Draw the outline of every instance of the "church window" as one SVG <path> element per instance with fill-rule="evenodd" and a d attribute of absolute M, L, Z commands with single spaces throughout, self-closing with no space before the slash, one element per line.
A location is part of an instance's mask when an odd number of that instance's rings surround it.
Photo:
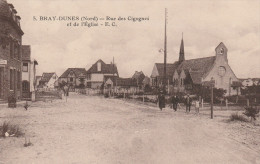
<path fill-rule="evenodd" d="M 224 76 L 226 72 L 226 70 L 224 66 L 220 66 L 218 69 L 218 75 L 220 76 Z"/>

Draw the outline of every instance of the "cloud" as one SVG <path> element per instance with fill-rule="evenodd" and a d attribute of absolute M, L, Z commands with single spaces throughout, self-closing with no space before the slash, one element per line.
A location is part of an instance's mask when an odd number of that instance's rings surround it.
<path fill-rule="evenodd" d="M 39 68 L 38 73 L 56 71 L 60 75 L 67 67 L 83 67 L 90 66 L 99 59 L 101 59 L 110 64 L 114 57 L 120 73 L 123 77 L 129 77 L 137 70 L 142 70 L 146 75 L 150 75 L 155 62 L 163 62 L 163 55 L 157 51 L 164 47 L 164 11 L 166 6 L 168 10 L 167 32 L 168 42 L 168 57 L 167 61 L 172 62 L 178 60 L 179 51 L 181 39 L 181 33 L 184 32 L 184 40 L 186 59 L 197 58 L 215 55 L 215 48 L 221 41 L 225 44 L 229 50 L 228 54 L 229 62 L 235 73 L 239 77 L 255 77 L 259 76 L 260 22 L 260 0 L 254 0 L 248 1 L 244 0 L 236 1 L 232 0 L 192 1 L 128 1 L 104 1 L 62 0 L 47 1 L 43 0 L 8 0 L 14 5 L 22 19 L 22 28 L 25 33 L 23 37 L 23 44 L 31 44 L 33 52 L 32 56 L 39 61 Z M 95 16 L 103 17 L 107 16 L 114 17 L 126 17 L 130 16 L 135 17 L 145 17 L 149 16 L 150 21 L 144 22 L 139 22 L 125 21 L 117 22 L 118 27 L 67 27 L 65 22 L 47 22 L 33 21 L 33 16 L 86 16 L 90 17 Z"/>

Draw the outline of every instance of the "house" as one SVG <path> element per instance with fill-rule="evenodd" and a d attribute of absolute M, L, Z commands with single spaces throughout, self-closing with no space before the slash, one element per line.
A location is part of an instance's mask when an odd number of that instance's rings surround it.
<path fill-rule="evenodd" d="M 139 88 L 142 88 L 143 84 L 144 83 L 142 83 L 145 77 L 144 73 L 141 71 L 140 72 L 136 71 L 135 70 L 134 76 L 133 74 L 132 79 L 135 79 Z"/>
<path fill-rule="evenodd" d="M 28 98 L 30 99 L 32 95 L 32 91 L 33 93 L 35 91 L 36 79 L 36 65 L 38 65 L 38 62 L 35 60 L 31 59 L 31 47 L 28 45 L 22 45 L 22 98 Z"/>
<path fill-rule="evenodd" d="M 104 85 L 105 81 L 108 77 L 112 78 L 117 77 L 119 77 L 117 67 L 114 63 L 108 64 L 105 63 L 100 59 L 88 69 L 86 73 L 86 83 L 88 88 L 96 89 L 100 89 Z"/>
<path fill-rule="evenodd" d="M 43 76 L 36 76 L 36 80 L 35 85 L 37 89 L 39 86 L 40 81 L 42 77 Z"/>
<path fill-rule="evenodd" d="M 146 75 L 142 82 L 143 87 L 148 86 L 146 85 L 150 86 L 151 85 L 151 81 L 149 77 L 147 76 Z"/>
<path fill-rule="evenodd" d="M 166 65 L 166 75 L 167 89 L 173 92 L 189 92 L 197 85 L 202 85 L 206 82 L 213 80 L 214 82 L 214 87 L 223 89 L 227 91 L 225 95 L 235 95 L 238 93 L 240 94 L 240 84 L 239 80 L 234 73 L 228 63 L 227 53 L 228 51 L 227 47 L 221 42 L 215 49 L 215 56 L 193 59 L 185 60 L 184 45 L 183 39 L 182 38 L 179 55 L 179 60 L 175 62 Z M 164 64 L 162 63 L 155 63 L 151 76 L 152 82 L 152 87 L 161 87 L 163 82 Z"/>
<path fill-rule="evenodd" d="M 118 93 L 137 93 L 139 90 L 138 85 L 136 80 L 132 78 L 116 78 L 115 84 L 116 82 L 115 88 L 115 92 Z"/>
<path fill-rule="evenodd" d="M 45 89 L 54 89 L 55 87 L 55 83 L 57 79 L 58 81 L 58 75 L 57 77 L 56 73 L 52 72 L 53 73 L 43 73 L 42 76 L 41 80 L 39 82 L 39 87 Z"/>
<path fill-rule="evenodd" d="M 245 88 L 249 86 L 258 85 L 260 84 L 260 82 L 259 84 L 260 78 L 249 78 L 247 79 L 238 79 L 241 81 L 243 88 Z"/>
<path fill-rule="evenodd" d="M 85 88 L 86 78 L 86 72 L 85 68 L 68 68 L 59 78 L 59 80 L 58 80 L 60 84 L 64 83 L 64 81 L 67 85 L 68 84 L 73 88 L 77 88 L 82 87 L 80 88 Z"/>
<path fill-rule="evenodd" d="M 0 101 L 6 101 L 10 95 L 14 95 L 15 98 L 20 99 L 22 92 L 21 87 L 22 67 L 22 57 L 21 48 L 23 32 L 20 25 L 20 16 L 17 15 L 17 12 L 13 5 L 6 2 L 6 0 L 0 0 Z"/>

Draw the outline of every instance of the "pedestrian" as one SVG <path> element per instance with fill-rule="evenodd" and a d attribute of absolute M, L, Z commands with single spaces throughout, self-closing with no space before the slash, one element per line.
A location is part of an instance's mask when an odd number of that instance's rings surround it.
<path fill-rule="evenodd" d="M 165 97 L 162 90 L 161 92 L 160 90 L 159 96 L 158 94 L 159 107 L 162 112 L 162 108 L 165 108 Z"/>
<path fill-rule="evenodd" d="M 171 100 L 172 100 L 172 106 L 175 111 L 177 111 L 177 106 L 179 102 L 179 100 L 177 96 L 175 95 L 174 95 Z"/>
<path fill-rule="evenodd" d="M 67 86 L 66 84 L 64 87 L 64 96 L 68 96 L 69 88 L 68 84 Z"/>
<path fill-rule="evenodd" d="M 188 93 L 185 101 L 186 109 L 187 114 L 189 111 L 190 113 L 190 109 L 192 102 L 192 100 L 190 96 L 189 95 Z"/>
<path fill-rule="evenodd" d="M 196 100 L 195 103 L 195 109 L 196 113 L 199 113 L 199 100 Z"/>

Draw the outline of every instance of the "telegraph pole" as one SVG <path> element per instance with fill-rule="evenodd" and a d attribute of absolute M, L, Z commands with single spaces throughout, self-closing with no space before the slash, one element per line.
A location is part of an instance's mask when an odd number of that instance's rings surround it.
<path fill-rule="evenodd" d="M 167 56 L 167 8 L 165 8 L 165 36 L 164 40 L 165 38 L 164 43 L 164 70 L 163 85 L 163 93 L 166 94 L 166 70 Z"/>

